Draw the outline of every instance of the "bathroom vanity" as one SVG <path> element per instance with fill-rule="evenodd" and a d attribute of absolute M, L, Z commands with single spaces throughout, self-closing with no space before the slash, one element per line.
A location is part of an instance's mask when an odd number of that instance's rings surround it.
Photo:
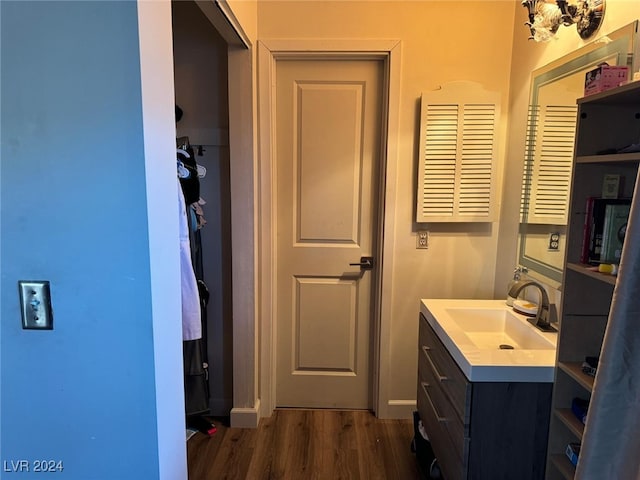
<path fill-rule="evenodd" d="M 540 333 L 522 316 L 511 312 L 504 301 L 484 300 L 422 300 L 420 313 L 418 383 L 417 401 L 419 414 L 446 480 L 467 479 L 543 479 L 544 475 L 555 353 L 555 334 Z"/>

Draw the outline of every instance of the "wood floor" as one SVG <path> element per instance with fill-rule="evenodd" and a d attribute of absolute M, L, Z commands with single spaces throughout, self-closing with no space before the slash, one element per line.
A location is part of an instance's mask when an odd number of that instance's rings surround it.
<path fill-rule="evenodd" d="M 409 448 L 413 437 L 413 423 L 409 420 L 378 420 L 368 411 L 344 411 L 284 409 L 275 411 L 271 417 L 262 419 L 257 429 L 230 428 L 217 420 L 218 431 L 211 437 L 198 433 L 189 440 L 187 446 L 189 474 L 189 480 L 220 480 L 224 479 L 241 480 L 285 479 L 302 480 L 358 480 L 414 480 L 419 478 L 414 455 Z"/>

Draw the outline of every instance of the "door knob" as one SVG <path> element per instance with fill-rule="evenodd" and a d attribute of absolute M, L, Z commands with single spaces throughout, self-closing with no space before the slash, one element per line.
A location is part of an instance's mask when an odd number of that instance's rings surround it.
<path fill-rule="evenodd" d="M 356 263 L 351 263 L 348 265 L 353 266 L 359 266 L 361 270 L 369 270 L 373 269 L 374 265 L 374 258 L 370 256 L 364 256 L 360 258 L 360 262 Z"/>

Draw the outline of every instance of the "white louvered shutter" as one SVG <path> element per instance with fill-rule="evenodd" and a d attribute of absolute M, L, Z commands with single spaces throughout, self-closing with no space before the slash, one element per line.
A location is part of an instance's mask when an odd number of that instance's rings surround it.
<path fill-rule="evenodd" d="M 495 176 L 497 160 L 497 128 L 500 116 L 499 93 L 483 90 L 479 85 L 469 82 L 454 82 L 438 91 L 422 93 L 420 142 L 416 222 L 494 222 L 497 209 L 495 203 Z"/>
<path fill-rule="evenodd" d="M 577 105 L 553 105 L 535 106 L 531 105 L 529 109 L 525 155 L 525 164 L 523 176 L 523 187 L 521 199 L 521 221 L 532 224 L 566 225 L 568 208 L 577 114 Z"/>

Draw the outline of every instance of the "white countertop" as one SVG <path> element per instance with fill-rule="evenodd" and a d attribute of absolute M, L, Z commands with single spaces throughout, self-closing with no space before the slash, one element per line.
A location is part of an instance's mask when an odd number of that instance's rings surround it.
<path fill-rule="evenodd" d="M 476 382 L 553 382 L 556 357 L 556 348 L 533 350 L 519 349 L 507 350 L 478 348 L 452 318 L 446 310 L 452 308 L 506 309 L 527 323 L 527 318 L 514 312 L 506 305 L 505 300 L 421 299 L 420 310 L 436 333 L 468 380 Z M 550 342 L 553 346 L 557 346 L 557 333 L 543 332 L 530 325 L 535 332 Z"/>

